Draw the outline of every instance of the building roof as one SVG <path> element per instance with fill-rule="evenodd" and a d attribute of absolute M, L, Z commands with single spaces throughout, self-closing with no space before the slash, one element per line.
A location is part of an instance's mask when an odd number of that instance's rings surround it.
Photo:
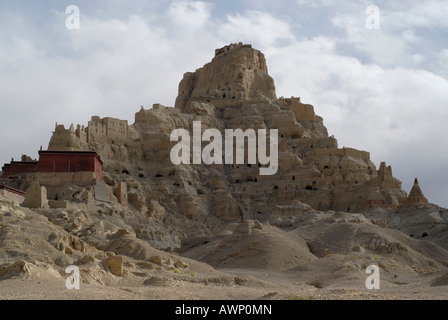
<path fill-rule="evenodd" d="M 3 165 L 8 166 L 12 164 L 36 164 L 39 162 L 37 161 L 11 161 L 10 163 L 6 163 Z"/>
<path fill-rule="evenodd" d="M 73 155 L 89 155 L 94 156 L 99 160 L 102 165 L 103 163 L 100 157 L 97 153 L 96 151 L 64 151 L 54 150 L 56 151 L 48 150 L 41 150 L 37 153 L 39 153 L 39 155 L 44 154 L 48 154 Z"/>
<path fill-rule="evenodd" d="M 82 154 L 97 155 L 96 151 L 69 151 L 51 150 L 39 150 L 38 154 Z"/>
<path fill-rule="evenodd" d="M 6 185 L 0 185 L 0 190 L 5 190 L 10 192 L 15 193 L 19 195 L 24 196 L 25 194 L 26 193 L 22 191 L 8 186 Z"/>

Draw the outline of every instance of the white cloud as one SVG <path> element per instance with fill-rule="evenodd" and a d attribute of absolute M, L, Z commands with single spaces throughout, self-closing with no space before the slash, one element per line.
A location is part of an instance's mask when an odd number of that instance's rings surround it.
<path fill-rule="evenodd" d="M 303 102 L 313 104 L 317 113 L 322 116 L 330 135 L 334 134 L 341 146 L 353 147 L 369 151 L 374 162 L 378 166 L 381 160 L 393 165 L 395 174 L 409 184 L 414 176 L 437 176 L 436 172 L 442 169 L 438 165 L 443 160 L 448 162 L 448 153 L 443 146 L 448 145 L 448 136 L 446 136 L 445 123 L 448 118 L 448 80 L 424 70 L 415 70 L 403 68 L 383 68 L 373 64 L 363 64 L 357 59 L 336 54 L 333 46 L 321 44 L 332 40 L 319 38 L 297 43 L 286 48 L 278 48 L 267 51 L 267 56 L 276 84 L 278 95 L 289 96 L 293 95 L 300 96 Z M 435 192 L 434 186 L 429 185 L 427 193 Z"/>
<path fill-rule="evenodd" d="M 394 142 L 399 143 L 406 139 L 415 141 L 443 135 L 443 124 L 448 115 L 446 104 L 448 97 L 448 81 L 427 71 L 398 68 L 382 68 L 376 65 L 366 65 L 351 57 L 338 55 L 330 45 L 321 45 L 326 41 L 320 38 L 294 44 L 286 48 L 268 50 L 267 54 L 279 95 L 289 96 L 293 94 L 301 96 L 304 102 L 314 104 L 323 116 L 330 130 L 340 131 L 337 136 L 345 138 L 346 143 L 352 142 L 357 146 L 362 146 L 366 141 L 381 154 L 386 149 L 382 146 L 385 140 L 390 144 Z M 372 134 L 359 140 L 360 135 L 355 133 L 364 128 Z M 423 136 L 416 127 L 425 132 Z M 434 122 L 439 122 L 439 126 L 434 126 Z"/>
<path fill-rule="evenodd" d="M 182 26 L 192 27 L 197 28 L 204 26 L 209 20 L 211 15 L 210 11 L 212 6 L 208 3 L 200 1 L 192 1 L 188 2 L 186 1 L 178 2 L 176 1 L 171 4 L 169 8 L 169 15 L 173 21 Z"/>
<path fill-rule="evenodd" d="M 367 4 L 359 2 L 348 6 L 344 6 L 342 10 L 336 10 L 334 15 L 331 19 L 333 25 L 345 31 L 345 36 L 338 36 L 338 45 L 355 54 L 365 57 L 370 62 L 386 67 L 398 66 L 408 68 L 426 68 L 441 75 L 431 62 L 434 58 L 434 51 L 444 45 L 445 35 L 448 24 L 446 17 L 448 13 L 448 2 L 432 0 L 423 2 L 419 1 L 407 1 L 406 4 L 397 1 L 383 2 L 378 2 L 381 30 L 370 30 L 365 28 L 365 23 L 369 16 L 363 13 Z M 431 42 L 431 37 L 437 40 Z"/>
<path fill-rule="evenodd" d="M 448 49 L 442 49 L 441 51 L 437 53 L 437 59 L 436 63 L 437 67 L 440 72 L 441 75 L 448 79 Z"/>
<path fill-rule="evenodd" d="M 336 15 L 332 20 L 334 25 L 345 29 L 346 36 L 339 38 L 339 43 L 351 45 L 355 50 L 369 57 L 371 61 L 384 66 L 400 65 L 406 62 L 402 60 L 406 55 L 409 49 L 408 41 L 416 41 L 415 34 L 411 31 L 405 31 L 405 33 L 396 35 L 388 32 L 383 28 L 379 29 L 366 29 L 365 24 L 365 16 L 352 13 Z"/>
<path fill-rule="evenodd" d="M 57 42 L 55 47 L 42 49 L 31 39 L 12 36 L 7 46 L 1 46 L 0 85 L 2 92 L 0 103 L 3 117 L 10 120 L 2 124 L 2 132 L 16 132 L 14 146 L 4 140 L 0 141 L 1 159 L 6 162 L 11 156 L 18 157 L 24 152 L 36 156 L 39 145 L 46 148 L 55 122 L 64 123 L 67 127 L 72 122 L 86 125 L 92 115 L 109 116 L 129 120 L 131 124 L 134 119 L 134 113 L 143 105 L 148 108 L 157 103 L 173 106 L 177 94 L 178 84 L 184 72 L 194 70 L 210 58 L 210 54 L 217 47 L 217 41 L 206 36 L 198 38 L 173 37 L 166 33 L 168 28 L 150 24 L 139 16 L 131 16 L 126 20 L 111 19 L 107 20 L 92 19 L 83 15 L 81 30 L 67 31 L 59 43 L 65 47 L 64 52 L 58 51 Z"/>
<path fill-rule="evenodd" d="M 421 38 L 419 37 L 415 34 L 415 30 L 411 29 L 409 30 L 407 30 L 403 31 L 402 36 L 402 37 L 406 42 L 413 43 L 417 43 L 421 41 Z"/>
<path fill-rule="evenodd" d="M 275 18 L 270 13 L 255 11 L 248 11 L 243 15 L 238 13 L 234 15 L 227 15 L 227 20 L 218 29 L 218 33 L 220 37 L 228 42 L 241 42 L 252 43 L 263 48 L 267 48 L 275 45 L 280 41 L 293 41 L 295 38 L 289 25 L 285 22 Z"/>
<path fill-rule="evenodd" d="M 341 2 L 337 0 L 297 0 L 296 3 L 300 6 L 320 7 L 327 7 L 340 6 L 341 4 Z"/>
<path fill-rule="evenodd" d="M 448 2 L 441 0 L 427 0 L 425 1 L 407 1 L 406 4 L 402 4 L 394 9 L 392 5 L 390 9 L 386 6 L 382 11 L 382 15 L 390 28 L 406 29 L 418 27 L 434 29 L 439 28 L 448 28 Z"/>

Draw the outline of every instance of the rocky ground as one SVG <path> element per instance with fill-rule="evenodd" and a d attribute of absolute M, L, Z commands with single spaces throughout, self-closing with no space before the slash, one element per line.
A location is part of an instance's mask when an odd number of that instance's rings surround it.
<path fill-rule="evenodd" d="M 0 198 L 0 298 L 8 299 L 224 299 L 447 299 L 448 272 L 448 251 L 443 248 L 447 240 L 442 237 L 446 229 L 447 210 L 396 213 L 385 210 L 362 214 L 335 212 L 322 212 L 314 210 L 288 217 L 275 217 L 269 222 L 261 223 L 255 220 L 226 224 L 219 232 L 184 239 L 179 253 L 158 250 L 136 235 L 138 217 L 126 220 L 118 217 L 137 213 L 124 208 L 115 208 L 113 213 L 105 216 L 103 207 L 76 212 L 67 212 L 62 209 L 31 210 Z M 74 264 L 80 268 L 81 286 L 79 290 L 68 290 L 65 285 L 67 275 L 64 268 Z M 380 290 L 366 290 L 366 267 L 373 264 L 380 267 Z M 435 238 L 430 230 L 439 230 Z M 409 236 L 411 231 L 419 236 Z"/>

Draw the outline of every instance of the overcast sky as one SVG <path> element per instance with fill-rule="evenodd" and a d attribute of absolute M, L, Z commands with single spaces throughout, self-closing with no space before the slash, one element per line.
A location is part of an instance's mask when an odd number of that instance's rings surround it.
<path fill-rule="evenodd" d="M 174 107 L 179 82 L 185 72 L 196 70 L 213 58 L 215 49 L 234 42 L 250 43 L 266 55 L 270 75 L 274 78 L 278 97 L 300 96 L 303 103 L 313 104 L 318 115 L 322 116 L 330 134 L 337 138 L 339 145 L 369 151 L 378 169 L 381 160 L 392 166 L 394 176 L 403 181 L 403 189 L 409 192 L 416 176 L 428 200 L 448 208 L 448 0 L 366 1 L 308 0 L 265 1 L 261 0 L 220 1 L 114 0 L 50 0 L 44 1 L 0 0 L 0 165 L 27 153 L 35 159 L 40 146 L 46 149 L 56 122 L 68 126 L 72 123 L 86 125 L 92 115 L 116 117 L 133 123 L 135 113 L 143 106 L 149 109 L 155 102 Z M 80 10 L 80 30 L 66 29 L 66 7 L 75 4 Z M 366 28 L 366 20 L 375 26 L 371 11 L 365 12 L 370 4 L 379 8 L 379 29 Z"/>

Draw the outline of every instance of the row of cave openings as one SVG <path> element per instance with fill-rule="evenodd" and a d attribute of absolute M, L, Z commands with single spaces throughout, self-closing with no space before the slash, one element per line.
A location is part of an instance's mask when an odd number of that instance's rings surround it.
<path fill-rule="evenodd" d="M 316 186 L 317 182 L 313 181 L 312 185 L 307 185 L 304 190 L 313 191 L 317 190 Z M 255 178 L 249 178 L 244 182 L 253 182 L 257 183 L 259 179 Z M 120 173 L 130 175 L 130 171 L 126 169 L 122 169 Z M 159 173 L 154 176 L 154 178 L 163 178 L 162 174 Z M 146 176 L 142 173 L 139 173 L 138 177 L 140 178 L 144 178 Z M 275 185 L 273 188 L 274 191 L 278 191 L 279 189 L 278 185 Z M 238 179 L 236 179 L 234 183 L 239 184 L 242 182 Z M 293 176 L 292 177 L 292 181 L 295 181 L 297 177 Z M 180 186 L 180 184 L 178 183 L 173 183 L 174 186 Z M 284 191 L 288 191 L 288 187 L 285 187 Z M 119 173 L 119 170 L 115 170 L 116 173 Z M 191 185 L 191 181 L 188 181 L 188 184 Z M 251 163 L 246 166 L 251 167 Z M 298 190 L 298 186 L 296 186 L 295 190 Z M 168 176 L 172 176 L 175 174 L 173 173 Z M 258 164 L 258 168 L 262 165 Z M 231 166 L 234 167 L 234 165 Z"/>
<path fill-rule="evenodd" d="M 123 174 L 130 175 L 130 174 L 129 170 L 125 169 L 122 169 L 121 172 Z M 143 178 L 145 177 L 144 173 L 139 173 L 138 176 L 139 178 Z M 120 171 L 119 170 L 115 170 L 115 173 L 120 173 Z"/>
<path fill-rule="evenodd" d="M 315 181 L 313 181 L 312 185 L 306 185 L 304 189 L 308 191 L 316 191 L 317 189 L 316 184 L 318 183 Z M 259 179 L 255 178 L 248 178 L 243 182 L 253 182 L 257 183 Z M 130 174 L 129 170 L 125 169 L 124 169 L 120 172 L 124 174 L 131 175 Z M 163 178 L 162 174 L 159 173 L 154 176 L 154 178 Z M 139 173 L 138 176 L 139 178 L 143 178 L 146 176 L 142 173 Z M 278 191 L 279 189 L 278 185 L 273 186 L 274 191 Z M 240 179 L 236 179 L 234 183 L 239 184 L 241 183 Z M 296 176 L 292 176 L 291 178 L 293 182 L 294 181 L 296 180 Z M 175 186 L 180 186 L 180 184 L 176 183 L 172 184 Z M 287 187 L 289 186 L 285 187 L 284 191 L 289 191 Z M 251 167 L 251 164 L 247 164 L 247 167 Z M 116 173 L 119 173 L 119 170 L 115 170 Z M 353 183 L 358 184 L 358 180 Z M 298 190 L 298 186 L 296 186 L 295 190 Z M 188 181 L 188 184 L 191 185 L 191 182 Z M 258 168 L 262 165 L 258 164 Z M 329 166 L 325 166 L 326 169 Z M 170 174 L 171 177 L 174 174 Z M 234 165 L 231 166 L 234 167 Z M 237 168 L 239 168 L 238 165 Z"/>

